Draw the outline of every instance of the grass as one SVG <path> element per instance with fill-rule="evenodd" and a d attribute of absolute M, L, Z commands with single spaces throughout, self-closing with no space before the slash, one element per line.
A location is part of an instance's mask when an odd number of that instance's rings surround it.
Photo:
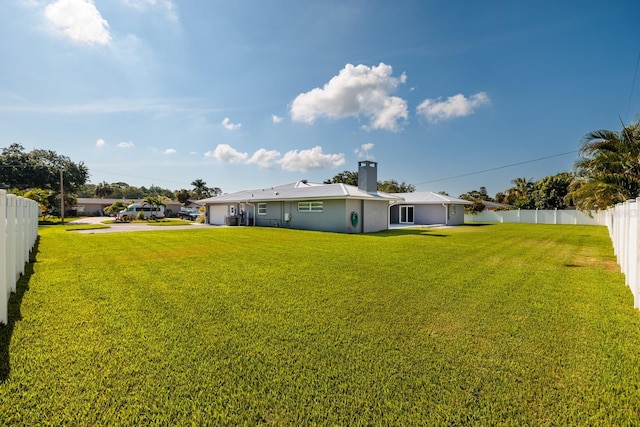
<path fill-rule="evenodd" d="M 0 415 L 4 424 L 31 425 L 619 425 L 640 424 L 640 316 L 615 262 L 606 230 L 602 227 L 500 224 L 435 230 L 397 230 L 369 235 L 349 235 L 262 228 L 214 228 L 86 235 L 64 232 L 64 227 L 42 227 L 37 254 L 10 301 L 10 325 L 0 328 Z"/>

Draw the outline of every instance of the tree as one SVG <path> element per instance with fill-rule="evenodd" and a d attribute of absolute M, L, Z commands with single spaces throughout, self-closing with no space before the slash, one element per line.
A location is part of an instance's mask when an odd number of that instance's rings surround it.
<path fill-rule="evenodd" d="M 110 216 L 117 215 L 118 212 L 127 208 L 127 204 L 123 201 L 119 200 L 104 209 L 104 213 Z"/>
<path fill-rule="evenodd" d="M 55 203 L 55 193 L 50 190 L 45 190 L 40 188 L 36 188 L 27 191 L 22 194 L 23 197 L 36 201 L 39 205 L 42 215 L 44 216 L 52 210 Z"/>
<path fill-rule="evenodd" d="M 208 197 L 203 195 L 208 194 L 209 190 L 210 189 L 206 186 L 206 182 L 201 179 L 196 179 L 190 184 L 194 187 L 193 192 L 197 199 L 201 199 L 206 197 Z"/>
<path fill-rule="evenodd" d="M 191 193 L 187 190 L 186 189 L 182 189 L 180 190 L 179 190 L 174 193 L 174 197 L 182 204 L 184 205 L 188 202 L 191 197 Z"/>
<path fill-rule="evenodd" d="M 534 184 L 531 195 L 535 208 L 542 209 L 566 209 L 568 206 L 566 201 L 566 197 L 569 191 L 569 187 L 573 179 L 573 175 L 567 172 L 562 172 L 553 176 L 548 176 L 541 179 Z"/>
<path fill-rule="evenodd" d="M 473 214 L 483 211 L 486 207 L 483 201 L 490 201 L 490 198 L 487 194 L 485 187 L 481 187 L 481 190 L 472 190 L 459 196 L 460 199 L 471 201 L 473 203 L 470 205 L 465 205 L 465 212 Z"/>
<path fill-rule="evenodd" d="M 534 182 L 532 178 L 520 177 L 511 181 L 514 186 L 507 191 L 509 203 L 520 209 L 531 209 L 535 208 L 535 203 L 531 196 L 534 186 Z"/>
<path fill-rule="evenodd" d="M 114 191 L 113 187 L 109 184 L 103 181 L 103 182 L 96 185 L 94 193 L 96 197 L 101 198 L 107 198 L 113 195 Z"/>
<path fill-rule="evenodd" d="M 166 206 L 166 205 L 160 197 L 152 196 L 148 196 L 142 201 L 142 205 L 150 205 L 151 209 L 152 217 L 156 217 L 155 212 L 159 210 L 159 206 Z"/>
<path fill-rule="evenodd" d="M 491 201 L 491 199 L 488 195 L 485 187 L 480 187 L 480 190 L 472 190 L 459 196 L 459 198 L 470 201 L 477 199 L 481 201 Z"/>
<path fill-rule="evenodd" d="M 390 193 L 406 193 L 415 191 L 415 186 L 404 182 L 399 183 L 395 180 L 377 181 L 377 190 L 380 191 Z M 358 187 L 358 172 L 344 171 L 339 173 L 332 178 L 323 181 L 324 184 L 333 184 L 340 183 Z"/>
<path fill-rule="evenodd" d="M 332 178 L 324 181 L 323 184 L 330 184 L 341 183 L 358 187 L 358 171 L 354 172 L 345 170 L 345 171 L 339 173 Z"/>
<path fill-rule="evenodd" d="M 0 154 L 0 182 L 7 188 L 17 188 L 23 190 L 37 188 L 60 191 L 60 171 L 62 171 L 64 189 L 65 193 L 75 194 L 79 188 L 87 182 L 89 175 L 88 169 L 84 163 L 73 163 L 69 157 L 58 155 L 55 151 L 36 149 L 28 153 L 24 152 L 24 147 L 19 144 L 11 144 L 8 148 L 4 148 Z"/>
<path fill-rule="evenodd" d="M 377 186 L 378 191 L 389 193 L 405 193 L 414 192 L 416 187 L 411 184 L 408 184 L 404 182 L 399 183 L 395 180 L 389 180 L 387 181 L 378 181 Z"/>
<path fill-rule="evenodd" d="M 638 197 L 640 193 L 640 123 L 624 126 L 620 132 L 605 130 L 596 130 L 587 134 L 580 149 L 580 158 L 574 165 L 575 178 L 571 184 L 569 190 L 568 198 L 574 202 L 576 207 L 582 210 L 602 210 L 629 199 Z"/>

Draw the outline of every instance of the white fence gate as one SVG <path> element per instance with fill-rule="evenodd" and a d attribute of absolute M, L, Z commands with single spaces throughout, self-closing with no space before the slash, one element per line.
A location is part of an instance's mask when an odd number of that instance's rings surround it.
<path fill-rule="evenodd" d="M 37 202 L 10 194 L 0 189 L 0 323 L 8 324 L 8 303 L 11 292 L 15 292 L 18 279 L 25 271 L 25 266 L 29 261 L 29 254 L 37 239 L 38 226 L 39 206 Z"/>
<path fill-rule="evenodd" d="M 625 276 L 626 283 L 630 288 L 634 297 L 634 307 L 640 308 L 640 276 L 639 272 L 640 256 L 640 227 L 639 220 L 640 198 L 621 203 L 606 211 L 602 224 L 607 226 L 613 243 L 614 251 L 622 272 Z"/>

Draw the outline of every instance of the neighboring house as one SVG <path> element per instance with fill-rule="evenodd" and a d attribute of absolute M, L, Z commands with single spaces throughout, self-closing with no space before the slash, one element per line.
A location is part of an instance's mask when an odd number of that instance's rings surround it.
<path fill-rule="evenodd" d="M 395 196 L 377 191 L 377 162 L 363 161 L 358 163 L 359 169 L 359 187 L 342 184 L 320 184 L 303 181 L 277 186 L 237 192 L 204 199 L 197 202 L 205 206 L 206 223 L 214 225 L 248 225 L 265 226 L 347 233 L 361 233 L 387 230 L 389 222 L 389 203 L 401 199 Z"/>
<path fill-rule="evenodd" d="M 485 208 L 484 210 L 507 210 L 514 209 L 514 206 L 507 204 L 500 203 L 488 201 L 483 200 L 482 203 L 484 204 Z"/>
<path fill-rule="evenodd" d="M 78 216 L 100 216 L 104 215 L 104 209 L 109 206 L 118 201 L 124 202 L 127 205 L 134 203 L 142 203 L 144 199 L 122 199 L 100 198 L 78 198 L 75 206 L 70 209 L 75 211 Z M 167 216 L 173 216 L 168 213 L 176 214 L 180 210 L 181 204 L 178 202 L 164 200 L 165 208 L 165 212 L 167 212 Z"/>
<path fill-rule="evenodd" d="M 460 225 L 464 224 L 464 209 L 465 205 L 471 205 L 472 202 L 443 195 L 431 192 L 414 192 L 410 193 L 393 193 L 394 196 L 401 198 L 401 200 L 393 203 L 390 209 L 390 224 L 399 224 L 434 225 L 438 224 L 447 225 Z"/>

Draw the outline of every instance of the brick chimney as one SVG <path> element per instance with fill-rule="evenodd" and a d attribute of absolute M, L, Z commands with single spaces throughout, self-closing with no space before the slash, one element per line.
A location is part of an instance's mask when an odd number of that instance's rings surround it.
<path fill-rule="evenodd" d="M 358 189 L 368 192 L 377 192 L 377 162 L 369 161 L 359 161 L 358 164 Z"/>

